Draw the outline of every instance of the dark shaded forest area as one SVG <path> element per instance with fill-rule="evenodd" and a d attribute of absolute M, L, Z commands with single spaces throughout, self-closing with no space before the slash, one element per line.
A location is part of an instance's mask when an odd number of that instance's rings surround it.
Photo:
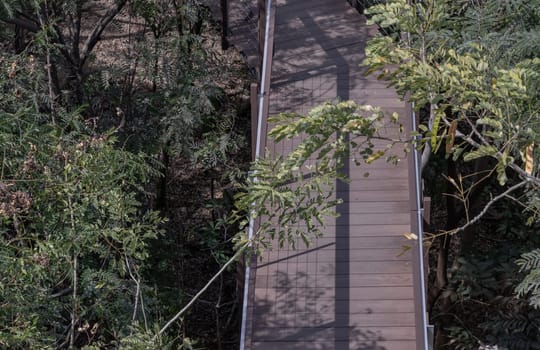
<path fill-rule="evenodd" d="M 1 257 L 0 298 L 0 347 L 5 349 L 118 348 L 140 349 L 193 348 L 232 349 L 237 340 L 239 310 L 235 267 L 228 270 L 179 322 L 162 334 L 157 331 L 207 282 L 232 253 L 231 237 L 236 232 L 227 219 L 233 203 L 232 197 L 247 172 L 249 157 L 248 73 L 238 51 L 222 51 L 219 24 L 213 22 L 208 9 L 197 1 L 128 0 L 118 1 L 5 1 L 0 2 L 0 85 L 0 140 L 2 159 L 0 182 Z"/>

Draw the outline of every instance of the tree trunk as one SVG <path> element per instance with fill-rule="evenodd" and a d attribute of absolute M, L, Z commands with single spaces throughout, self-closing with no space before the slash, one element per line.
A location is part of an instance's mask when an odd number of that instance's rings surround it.
<path fill-rule="evenodd" d="M 15 35 L 13 43 L 13 48 L 16 54 L 19 54 L 23 52 L 25 48 L 25 29 L 21 26 L 16 24 L 15 23 L 14 28 Z"/>
<path fill-rule="evenodd" d="M 439 246 L 439 250 L 437 254 L 437 263 L 435 285 L 430 294 L 429 306 L 431 314 L 434 307 L 437 302 L 439 303 L 439 311 L 442 313 L 447 313 L 451 303 L 449 294 L 444 293 L 448 283 L 448 259 L 452 240 L 452 236 L 448 235 L 443 235 L 438 238 Z M 447 195 L 446 200 L 447 214 L 445 226 L 446 231 L 451 230 L 457 226 L 460 220 L 458 211 L 456 198 L 451 195 Z M 437 320 L 436 324 L 438 331 L 435 340 L 434 349 L 444 349 L 445 345 L 448 341 L 444 329 L 445 321 L 444 317 Z M 447 164 L 447 173 L 450 178 L 457 178 L 457 171 L 455 162 L 449 160 Z"/>
<path fill-rule="evenodd" d="M 172 2 L 175 9 L 176 19 L 177 28 L 178 36 L 181 37 L 183 36 L 184 24 L 182 11 L 183 3 L 184 0 L 176 0 Z"/>
<path fill-rule="evenodd" d="M 222 49 L 224 50 L 228 49 L 229 45 L 227 37 L 228 31 L 228 0 L 221 0 L 221 4 L 222 24 L 222 30 L 221 41 Z"/>

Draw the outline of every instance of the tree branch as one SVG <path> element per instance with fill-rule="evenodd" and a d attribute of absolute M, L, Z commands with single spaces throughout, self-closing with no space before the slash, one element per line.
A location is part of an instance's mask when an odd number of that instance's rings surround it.
<path fill-rule="evenodd" d="M 81 51 L 80 56 L 79 69 L 83 66 L 89 55 L 99 40 L 102 33 L 107 26 L 113 19 L 122 9 L 127 2 L 127 0 L 118 0 L 105 14 L 98 22 L 88 37 Z"/>
<path fill-rule="evenodd" d="M 134 304 L 132 316 L 132 323 L 135 323 L 138 307 L 139 298 L 140 292 L 140 280 L 133 275 L 130 264 L 128 256 L 124 254 L 125 261 L 128 272 L 130 277 L 134 282 L 136 286 L 136 291 L 134 299 Z M 131 329 L 130 334 L 132 334 L 132 330 Z"/>
<path fill-rule="evenodd" d="M 540 186 L 540 178 L 533 176 L 529 174 L 523 169 L 513 162 L 512 164 L 508 164 L 510 168 L 515 171 L 525 180 L 532 183 L 537 186 Z"/>
<path fill-rule="evenodd" d="M 484 207 L 480 213 L 473 218 L 464 225 L 448 232 L 450 234 L 454 234 L 462 232 L 472 225 L 479 221 L 487 212 L 491 206 L 499 200 L 507 196 L 512 192 L 525 185 L 530 182 L 527 179 L 517 184 L 508 188 L 507 190 L 491 199 Z"/>
<path fill-rule="evenodd" d="M 207 283 L 188 303 L 184 308 L 183 308 L 162 327 L 158 333 L 153 337 L 154 341 L 165 332 L 166 329 L 168 328 L 184 314 L 198 299 L 210 286 L 241 254 L 249 247 L 250 242 L 246 242 L 243 246 L 238 249 L 237 251 L 222 267 Z"/>
<path fill-rule="evenodd" d="M 40 29 L 39 25 L 34 22 L 20 18 L 16 17 L 14 18 L 1 18 L 0 20 L 6 23 L 15 25 L 23 28 L 31 32 L 36 32 Z"/>
<path fill-rule="evenodd" d="M 79 46 L 80 42 L 81 24 L 81 19 L 82 15 L 81 8 L 81 4 L 77 2 L 76 5 L 76 9 L 75 18 L 72 18 L 72 29 L 71 27 L 72 35 L 72 44 L 71 53 L 73 60 L 79 64 L 80 57 Z"/>
<path fill-rule="evenodd" d="M 58 47 L 59 50 L 66 59 L 72 66 L 76 66 L 76 64 L 67 48 L 67 46 L 66 41 L 62 32 L 58 26 L 53 24 L 53 28 L 55 32 L 56 39 L 60 45 Z"/>
<path fill-rule="evenodd" d="M 428 162 L 432 151 L 431 143 L 430 142 L 426 142 L 421 156 L 420 174 L 422 174 L 424 169 Z M 431 102 L 430 105 L 430 115 L 428 123 L 428 127 L 430 131 L 432 131 L 435 118 L 435 107 Z"/>

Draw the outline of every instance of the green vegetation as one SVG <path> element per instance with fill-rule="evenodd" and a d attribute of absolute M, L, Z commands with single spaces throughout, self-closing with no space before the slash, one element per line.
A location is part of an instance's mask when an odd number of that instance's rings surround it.
<path fill-rule="evenodd" d="M 265 157 L 257 160 L 252 167 L 252 173 L 245 186 L 245 191 L 238 193 L 236 200 L 237 213 L 251 211 L 254 219 L 261 217 L 265 218 L 254 234 L 253 240 L 257 242 L 259 248 L 267 247 L 269 239 L 277 239 L 280 247 L 286 243 L 293 247 L 299 237 L 308 245 L 312 239 L 324 234 L 325 218 L 335 216 L 335 207 L 341 200 L 334 195 L 334 186 L 337 179 L 348 181 L 342 173 L 345 158 L 352 151 L 358 155 L 357 164 L 372 162 L 385 155 L 383 150 L 375 151 L 374 140 L 384 138 L 379 132 L 380 127 L 390 124 L 397 126 L 397 114 L 388 122 L 380 109 L 369 106 L 357 105 L 351 101 L 333 104 L 329 103 L 315 108 L 306 116 L 294 114 L 283 114 L 270 119 L 275 126 L 268 135 L 276 142 L 301 135 L 305 135 L 297 148 L 285 156 L 272 159 Z M 241 246 L 249 240 L 242 232 L 235 238 Z M 389 140 L 388 149 L 400 141 Z M 249 224 L 244 220 L 241 226 Z M 388 157 L 390 162 L 396 157 Z M 237 219 L 244 219 L 240 214 Z"/>
<path fill-rule="evenodd" d="M 537 348 L 539 343 L 538 282 L 538 250 L 529 251 L 538 245 L 540 182 L 538 166 L 540 159 L 537 149 L 540 139 L 539 51 L 540 35 L 540 2 L 536 1 L 432 1 L 408 3 L 404 0 L 387 2 L 367 10 L 372 22 L 378 25 L 385 34 L 369 42 L 367 63 L 373 71 L 382 69 L 381 78 L 386 79 L 404 96 L 408 93 L 422 119 L 419 129 L 421 138 L 416 146 L 424 151 L 424 177 L 429 192 L 442 212 L 431 227 L 429 241 L 434 268 L 429 304 L 432 319 L 438 327 L 437 348 L 474 349 L 484 343 L 511 349 Z M 396 70 L 383 70 L 390 65 L 398 65 Z"/>
<path fill-rule="evenodd" d="M 307 242 L 325 231 L 320 225 L 339 202 L 333 192 L 334 178 L 342 178 L 343 157 L 352 151 L 360 164 L 382 159 L 397 161 L 372 145 L 385 123 L 397 124 L 397 116 L 384 116 L 378 108 L 347 102 L 321 105 L 306 116 L 280 115 L 272 120 L 277 126 L 269 135 L 277 140 L 306 134 L 300 146 L 284 158 L 257 160 L 248 179 L 241 178 L 247 165 L 245 119 L 241 65 L 217 49 L 206 9 L 195 0 L 77 1 L 49 0 L 18 1 L 0 0 L 0 129 L 0 271 L 0 347 L 11 349 L 83 348 L 90 349 L 192 349 L 194 344 L 217 349 L 235 348 L 237 301 L 233 260 L 252 242 L 262 250 L 272 238 L 294 245 L 298 237 Z M 436 204 L 425 242 L 430 254 L 429 308 L 432 322 L 437 325 L 436 349 L 476 349 L 482 344 L 511 349 L 535 349 L 540 345 L 540 257 L 538 231 L 540 227 L 540 179 L 539 174 L 540 112 L 540 1 L 534 0 L 387 1 L 355 1 L 366 13 L 381 34 L 368 44 L 365 64 L 413 103 L 420 118 L 419 132 L 388 142 L 420 149 L 426 192 Z M 245 235 L 246 213 L 269 218 L 250 241 Z M 213 282 L 202 299 L 192 299 L 213 275 Z M 223 265 L 224 274 L 215 274 Z"/>
<path fill-rule="evenodd" d="M 0 240 L 0 349 L 57 349 L 72 348 L 101 349 L 190 349 L 193 344 L 220 349 L 235 346 L 237 314 L 236 277 L 233 267 L 206 293 L 204 303 L 196 303 L 174 326 L 158 334 L 160 329 L 233 254 L 230 239 L 235 231 L 227 219 L 232 206 L 232 197 L 248 158 L 242 108 L 244 70 L 233 52 L 226 55 L 214 47 L 219 39 L 209 23 L 208 10 L 196 1 L 67 1 L 57 0 L 19 1 L 4 0 L 0 2 L 0 44 L 3 50 L 0 59 Z"/>

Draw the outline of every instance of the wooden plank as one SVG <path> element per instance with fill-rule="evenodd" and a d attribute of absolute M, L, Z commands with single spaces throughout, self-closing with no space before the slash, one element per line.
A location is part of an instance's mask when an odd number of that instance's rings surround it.
<path fill-rule="evenodd" d="M 331 227 L 336 226 L 336 222 L 340 226 L 358 226 L 360 230 L 364 226 L 390 226 L 388 230 L 393 230 L 394 226 L 409 225 L 409 217 L 410 213 L 406 212 L 368 213 L 362 212 L 361 208 L 372 199 L 380 199 L 379 203 L 387 198 L 389 203 L 394 203 L 391 199 L 391 191 L 361 191 L 351 199 L 355 201 L 349 201 L 345 200 L 346 207 L 341 212 L 342 205 L 335 211 L 340 215 L 336 218 L 330 216 L 324 218 L 327 227 Z M 337 198 L 343 198 L 344 192 L 337 192 Z M 292 227 L 306 228 L 304 224 L 301 223 Z M 406 196 L 396 190 L 396 196 Z M 368 198 L 362 197 L 365 192 L 369 192 Z M 360 208 L 355 208 L 358 203 Z M 408 228 L 405 232 L 411 232 Z M 276 225 L 278 221 L 274 221 Z M 356 192 L 350 191 L 354 194 Z"/>
<path fill-rule="evenodd" d="M 358 45 L 358 41 L 353 38 L 337 38 L 334 40 L 329 40 L 326 42 L 318 42 L 310 40 L 309 43 L 312 45 L 305 46 L 297 44 L 295 46 L 294 43 L 281 45 L 276 47 L 277 51 L 276 55 L 276 59 L 285 60 L 292 59 L 295 57 L 309 57 L 317 52 L 322 50 L 326 52 L 343 49 Z M 361 61 L 356 63 L 360 65 Z M 301 64 L 301 61 L 296 63 Z"/>
<path fill-rule="evenodd" d="M 357 274 L 353 275 L 339 275 L 332 279 L 321 279 L 316 282 L 316 287 L 333 287 L 334 285 L 345 284 L 351 287 L 373 287 L 412 286 L 412 276 L 408 274 Z M 256 288 L 280 288 L 280 280 L 283 276 L 276 276 L 274 277 L 261 275 L 256 282 Z M 312 288 L 311 279 L 305 276 L 305 278 L 297 279 L 295 284 L 295 288 Z"/>
<path fill-rule="evenodd" d="M 348 306 L 346 303 L 337 303 L 330 300 L 323 302 L 316 299 L 312 300 L 306 299 L 295 303 L 294 307 L 289 307 L 274 303 L 267 305 L 251 305 L 255 314 L 267 313 L 294 314 L 298 312 L 302 313 L 337 314 L 344 314 L 357 315 L 377 313 L 409 313 L 414 312 L 414 299 L 396 300 L 383 300 L 379 299 L 369 300 L 358 300 Z"/>
<path fill-rule="evenodd" d="M 368 172 L 368 176 L 364 177 L 364 172 L 361 179 L 357 179 L 343 185 L 347 187 L 347 191 L 337 191 L 338 196 L 341 197 L 349 191 L 361 192 L 368 191 L 409 191 L 409 183 L 407 180 L 407 171 L 400 172 L 398 168 L 397 171 L 401 176 L 397 177 L 383 178 L 380 176 L 370 176 L 371 172 Z M 383 212 L 387 212 L 390 210 L 396 212 L 409 212 L 408 207 L 408 201 L 404 200 L 387 203 L 387 201 L 378 202 L 376 201 L 371 202 L 379 208 L 388 208 Z M 359 208 L 363 208 L 360 210 L 370 210 L 367 212 L 377 212 L 369 208 L 370 206 L 363 203 L 359 203 Z M 328 186 L 323 186 L 321 187 L 323 191 L 335 191 L 335 183 L 332 187 Z M 303 173 L 304 176 L 309 176 L 313 173 L 306 169 Z M 297 183 L 294 183 L 289 186 L 293 189 L 299 188 Z M 310 166 L 314 162 L 308 161 Z M 397 206 L 393 206 L 392 203 L 397 203 Z"/>
<path fill-rule="evenodd" d="M 381 202 L 388 202 L 401 201 L 405 200 L 409 198 L 409 192 L 407 191 L 378 190 L 374 191 L 370 190 L 364 190 L 362 191 L 350 191 L 348 197 L 348 201 L 353 202 L 370 202 L 374 201 Z M 396 224 L 390 221 L 389 224 Z M 386 222 L 381 222 L 381 224 L 386 224 Z M 339 198 L 339 191 L 338 196 Z"/>
<path fill-rule="evenodd" d="M 274 65 L 273 76 L 273 86 L 276 94 L 282 93 L 284 89 L 291 86 L 292 84 L 311 79 L 316 79 L 332 73 L 332 81 L 346 81 L 350 89 L 350 98 L 355 100 L 365 97 L 370 88 L 385 89 L 389 83 L 377 79 L 371 76 L 365 77 L 365 67 L 344 76 L 338 70 L 339 66 L 336 66 L 332 58 L 341 58 L 345 55 L 349 65 L 359 65 L 365 57 L 364 54 L 354 54 L 344 50 L 353 50 L 355 46 L 363 47 L 363 44 L 359 43 L 344 47 L 340 47 L 324 51 L 310 51 L 308 55 L 301 61 L 296 61 L 292 59 L 288 59 L 289 52 L 283 51 L 277 51 L 275 57 L 280 60 Z M 389 92 L 389 97 L 398 97 L 396 93 Z M 404 108 L 404 104 L 398 107 Z M 335 99 L 335 95 L 330 99 Z"/>
<path fill-rule="evenodd" d="M 348 221 L 349 225 L 398 225 L 402 224 L 405 225 L 409 223 L 409 217 L 407 217 L 408 213 L 372 213 L 367 214 L 361 213 L 354 213 L 358 211 L 354 209 L 355 203 L 350 203 L 349 207 L 354 208 L 349 211 L 354 214 L 349 216 Z M 382 192 L 386 195 L 390 191 L 376 191 L 377 197 L 382 199 L 385 197 L 378 194 Z M 366 192 L 372 192 L 370 191 L 364 191 L 359 195 L 364 201 L 364 196 Z M 400 196 L 396 190 L 395 197 Z M 351 193 L 355 193 L 357 191 L 351 191 Z"/>
<path fill-rule="evenodd" d="M 401 248 L 402 245 L 409 242 L 404 236 L 374 236 L 368 237 L 349 237 L 349 246 L 351 250 L 361 249 L 368 248 Z M 320 249 L 333 249 L 336 247 L 333 245 L 337 239 L 334 237 L 324 236 L 317 239 L 313 242 L 313 247 L 323 247 Z"/>
<path fill-rule="evenodd" d="M 306 7 L 301 7 L 299 3 L 297 2 L 285 0 L 275 0 L 277 8 L 284 13 L 291 13 L 293 8 L 294 10 L 296 7 L 296 11 L 303 10 L 301 9 Z M 324 0 L 312 0 L 309 5 L 313 4 L 314 5 L 309 7 L 311 8 L 317 8 L 325 4 L 328 4 L 328 2 Z M 287 11 L 283 11 L 284 9 L 289 10 Z"/>
<path fill-rule="evenodd" d="M 308 38 L 321 39 L 321 36 L 316 35 L 317 33 L 324 32 L 324 37 L 332 36 L 338 34 L 343 37 L 353 38 L 357 41 L 366 41 L 358 34 L 365 30 L 358 22 L 357 16 L 342 16 L 338 13 L 331 13 L 324 15 L 323 14 L 314 16 L 307 13 L 307 16 L 301 16 L 307 12 L 302 10 L 302 13 L 297 14 L 285 21 L 286 17 L 279 16 L 276 25 L 276 29 L 277 33 L 276 37 L 280 42 L 284 42 L 292 40 L 299 41 L 303 38 Z"/>
<path fill-rule="evenodd" d="M 371 225 L 361 224 L 363 225 L 353 225 L 339 221 L 337 223 L 335 219 L 332 221 L 327 221 L 326 226 L 322 230 L 324 237 L 332 237 L 341 238 L 375 236 L 397 236 L 401 239 L 404 234 L 411 231 L 410 225 L 401 224 Z M 305 232 L 305 226 L 299 225 L 297 227 Z M 277 244 L 272 246 L 276 248 Z"/>
<path fill-rule="evenodd" d="M 261 326 L 268 327 L 307 327 L 311 325 L 316 327 L 325 324 L 330 323 L 335 321 L 336 315 L 332 313 L 297 313 L 291 314 L 272 314 L 268 313 L 254 314 L 254 322 Z M 410 326 L 414 325 L 414 313 L 393 313 L 377 313 L 356 315 L 356 317 L 351 316 L 350 324 L 357 326 L 381 327 L 404 326 Z"/>
<path fill-rule="evenodd" d="M 283 266 L 283 264 L 261 264 L 257 269 L 257 274 L 263 278 L 268 278 L 271 276 L 286 276 L 289 278 L 296 278 L 297 275 L 303 276 L 307 275 L 320 276 L 331 278 L 332 276 L 362 274 L 363 273 L 382 274 L 389 273 L 406 273 L 411 274 L 412 270 L 411 263 L 399 261 L 380 261 L 375 264 L 355 264 L 353 269 L 349 271 L 337 270 L 334 262 L 324 263 L 315 263 L 315 259 L 307 258 L 305 263 L 297 264 L 293 266 Z"/>
<path fill-rule="evenodd" d="M 316 349 L 321 350 L 334 350 L 336 349 L 345 350 L 343 349 L 352 350 L 412 350 L 416 349 L 416 341 L 379 341 L 365 340 L 360 336 L 358 340 L 337 341 L 321 340 L 316 343 Z M 290 341 L 288 342 L 253 342 L 253 349 L 262 350 L 290 350 L 313 349 L 313 342 Z"/>
<path fill-rule="evenodd" d="M 339 2 L 332 3 L 327 1 L 316 0 L 312 0 L 309 7 L 305 7 L 305 3 L 299 2 L 291 2 L 282 5 L 278 5 L 279 15 L 278 19 L 280 24 L 289 23 L 299 18 L 302 19 L 311 19 L 317 21 L 325 16 L 335 16 L 341 14 L 343 17 L 336 17 L 336 22 L 343 20 L 352 15 L 356 15 L 358 17 L 350 8 Z M 281 32 L 284 29 L 280 28 Z"/>
<path fill-rule="evenodd" d="M 347 300 L 351 301 L 364 300 L 373 300 L 377 299 L 384 300 L 394 300 L 413 299 L 413 290 L 409 287 L 366 287 L 344 288 L 334 288 L 314 287 L 309 292 L 310 295 L 314 295 L 316 300 L 322 302 L 330 300 L 338 301 Z M 271 300 L 275 301 L 277 297 L 285 295 L 283 289 L 278 289 L 254 288 L 255 292 L 255 302 L 260 302 L 266 300 Z M 305 298 L 306 294 L 303 295 Z"/>
<path fill-rule="evenodd" d="M 283 260 L 286 258 L 290 259 L 304 255 L 309 256 L 306 258 L 316 257 L 318 252 L 336 252 L 336 237 L 323 237 L 316 240 L 323 242 L 313 242 L 308 248 L 303 245 L 296 245 L 296 249 L 285 247 L 273 250 L 266 254 L 261 262 L 269 262 L 274 261 L 273 258 Z M 401 235 L 396 237 L 356 237 L 351 239 L 347 239 L 347 245 L 350 250 L 367 249 L 392 249 L 398 252 L 401 252 L 404 245 L 411 245 L 411 242 Z M 338 250 L 340 253 L 343 249 Z"/>
<path fill-rule="evenodd" d="M 410 249 L 408 252 L 404 252 L 399 248 L 370 248 L 368 249 L 357 249 L 350 251 L 346 255 L 342 251 L 328 250 L 316 250 L 317 256 L 317 261 L 322 263 L 335 261 L 338 262 L 342 261 L 359 262 L 399 261 L 409 261 L 411 258 Z M 268 262 L 272 262 L 273 260 L 286 259 L 290 262 L 296 262 L 298 257 L 293 250 L 291 257 L 283 256 L 284 251 L 271 251 L 268 255 Z"/>
<path fill-rule="evenodd" d="M 319 327 L 296 327 L 292 328 L 278 327 L 257 330 L 254 334 L 255 341 L 280 341 L 285 342 L 294 339 L 297 341 L 317 342 L 331 339 L 340 341 L 345 339 L 349 340 L 352 334 L 362 333 L 362 337 L 366 340 L 414 340 L 414 327 L 380 327 L 376 328 L 368 327 L 334 327 L 331 325 Z M 341 331 L 348 330 L 348 334 Z"/>
<path fill-rule="evenodd" d="M 357 202 L 340 211 L 342 215 L 346 213 L 350 214 L 383 213 L 391 214 L 394 213 L 402 213 L 409 212 L 409 201 L 391 201 L 387 202 L 379 201 L 373 201 L 371 202 Z M 378 184 L 375 186 L 369 186 L 367 183 L 371 180 L 366 180 L 366 182 L 353 181 L 349 186 L 355 190 L 363 188 L 371 188 L 377 190 L 379 189 Z M 378 179 L 373 181 L 384 183 L 386 181 L 392 182 L 393 181 L 404 181 L 401 179 Z"/>

